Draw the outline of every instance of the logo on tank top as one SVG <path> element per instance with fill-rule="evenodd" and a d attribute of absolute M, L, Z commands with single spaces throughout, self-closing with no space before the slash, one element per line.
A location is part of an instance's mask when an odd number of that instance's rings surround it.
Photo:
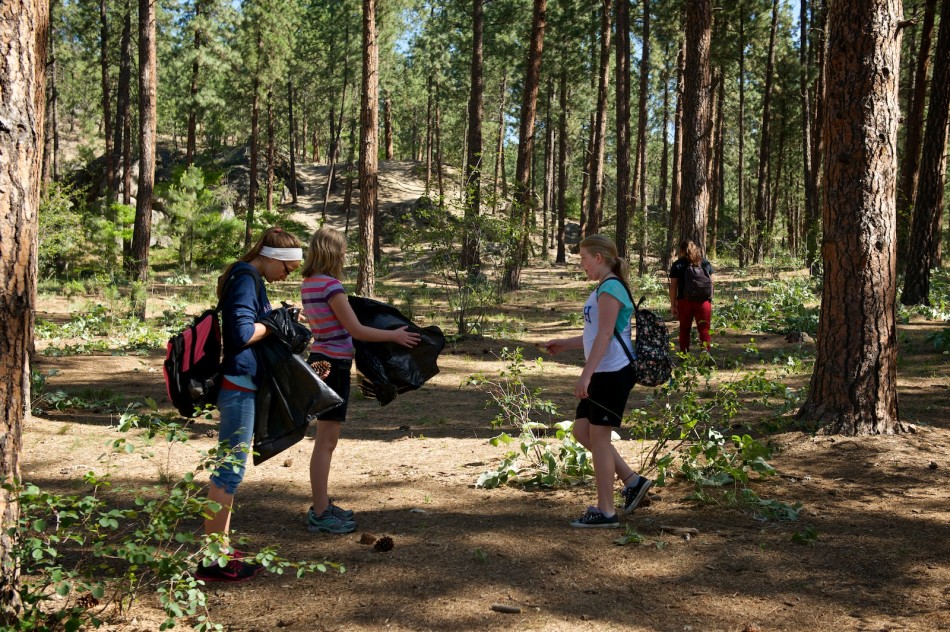
<path fill-rule="evenodd" d="M 593 323 L 590 317 L 590 314 L 592 310 L 592 306 L 585 306 L 584 309 L 584 318 L 585 322 L 589 323 Z"/>

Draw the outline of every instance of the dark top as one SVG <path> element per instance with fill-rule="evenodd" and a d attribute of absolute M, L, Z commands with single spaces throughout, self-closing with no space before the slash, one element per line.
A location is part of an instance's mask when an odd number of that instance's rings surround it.
<path fill-rule="evenodd" d="M 254 349 L 245 346 L 253 334 L 257 320 L 272 309 L 260 276 L 253 266 L 245 262 L 237 262 L 231 270 L 232 281 L 221 301 L 223 351 L 222 374 L 227 375 L 252 375 L 257 383 L 258 364 Z M 240 270 L 245 273 L 234 276 Z"/>
<path fill-rule="evenodd" d="M 678 280 L 677 287 L 677 299 L 683 299 L 685 287 L 685 275 L 690 263 L 686 257 L 681 257 L 672 264 L 669 274 L 669 278 Z M 703 259 L 701 265 L 708 275 L 712 276 L 714 272 L 713 266 L 708 260 Z"/>

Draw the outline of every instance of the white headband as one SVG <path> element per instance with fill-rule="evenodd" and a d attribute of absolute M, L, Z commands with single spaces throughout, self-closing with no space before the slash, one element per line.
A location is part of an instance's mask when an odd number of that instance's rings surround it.
<path fill-rule="evenodd" d="M 261 255 L 269 258 L 281 261 L 299 261 L 303 259 L 303 253 L 302 248 L 274 248 L 266 246 L 262 246 L 260 253 Z"/>

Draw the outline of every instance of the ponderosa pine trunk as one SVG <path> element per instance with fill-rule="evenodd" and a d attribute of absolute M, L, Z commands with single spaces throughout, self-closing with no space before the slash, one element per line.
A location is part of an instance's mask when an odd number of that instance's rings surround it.
<path fill-rule="evenodd" d="M 705 255 L 705 248 L 709 198 L 708 167 L 708 136 L 711 124 L 711 106 L 710 55 L 712 16 L 712 0 L 696 0 L 687 4 L 686 17 L 686 47 L 684 81 L 681 206 L 680 239 L 693 241 Z"/>
<path fill-rule="evenodd" d="M 738 154 L 736 179 L 737 177 L 737 231 L 736 244 L 738 264 L 740 268 L 744 268 L 748 260 L 747 237 L 748 229 L 745 222 L 745 154 L 744 150 L 745 132 L 745 61 L 747 43 L 745 39 L 745 27 L 746 13 L 742 0 L 740 0 L 738 12 L 739 16 L 738 43 L 739 56 L 738 61 L 738 93 L 739 93 L 737 118 L 738 122 Z"/>
<path fill-rule="evenodd" d="M 662 151 L 660 163 L 660 177 L 658 197 L 658 204 L 661 218 L 667 219 L 668 201 L 669 155 L 670 144 L 668 134 L 670 115 L 670 77 L 669 56 L 670 48 L 668 42 L 664 49 L 664 61 L 661 82 L 663 87 L 662 128 Z M 665 238 L 660 249 L 661 260 L 660 264 L 662 270 L 666 270 L 670 262 L 670 242 L 672 238 L 672 230 L 668 230 L 664 236 Z M 672 222 L 667 221 L 669 227 Z"/>
<path fill-rule="evenodd" d="M 194 15 L 193 22 L 195 30 L 194 37 L 194 59 L 192 63 L 192 69 L 189 94 L 187 132 L 185 164 L 189 165 L 193 164 L 196 150 L 197 122 L 198 105 L 197 100 L 200 70 L 200 59 L 202 42 L 201 37 L 202 33 L 200 22 L 202 4 L 200 0 L 196 0 L 194 7 Z"/>
<path fill-rule="evenodd" d="M 950 59 L 950 0 L 943 0 L 935 57 L 945 61 L 934 66 L 923 146 L 908 253 L 905 280 L 901 301 L 905 305 L 930 304 L 930 270 L 940 265 L 938 258 L 942 220 L 944 184 L 945 179 L 948 119 L 950 115 L 950 64 L 946 60 Z"/>
<path fill-rule="evenodd" d="M 466 220 L 463 230 L 463 245 L 460 265 L 464 270 L 476 275 L 480 267 L 479 241 L 475 229 L 475 224 L 480 214 L 481 194 L 483 94 L 484 96 L 483 47 L 483 0 L 472 0 L 472 57 L 470 73 L 470 91 L 468 107 L 468 127 L 465 189 L 466 201 L 464 211 Z"/>
<path fill-rule="evenodd" d="M 558 167 L 557 210 L 558 215 L 557 224 L 557 249 L 555 263 L 560 264 L 566 264 L 566 213 L 568 176 L 567 171 L 569 158 L 568 153 L 568 128 L 567 124 L 568 114 L 568 74 L 567 65 L 562 57 L 559 84 L 559 99 L 560 113 L 558 137 Z"/>
<path fill-rule="evenodd" d="M 927 79 L 937 0 L 926 0 L 919 50 L 917 55 L 914 88 L 910 95 L 910 104 L 904 122 L 905 133 L 900 175 L 897 192 L 898 234 L 898 265 L 905 261 L 913 261 L 900 255 L 909 252 L 908 238 L 912 230 L 907 230 L 913 219 L 920 164 L 921 141 L 923 130 L 927 88 Z M 943 66 L 948 62 L 944 57 Z M 940 71 L 935 68 L 935 73 Z"/>
<path fill-rule="evenodd" d="M 642 40 L 642 51 L 640 67 L 640 77 L 638 117 L 637 152 L 637 170 L 635 180 L 638 186 L 637 209 L 641 222 L 638 269 L 638 275 L 646 274 L 646 258 L 648 254 L 649 226 L 648 206 L 646 197 L 647 193 L 648 102 L 649 82 L 651 68 L 650 63 L 650 0 L 642 0 L 643 21 Z"/>
<path fill-rule="evenodd" d="M 392 108 L 392 94 L 387 92 L 385 96 L 384 109 L 385 148 L 385 158 L 388 162 L 394 159 L 394 138 L 393 131 Z"/>
<path fill-rule="evenodd" d="M 665 259 L 663 269 L 668 270 L 673 255 L 676 251 L 678 244 L 679 227 L 681 220 L 681 193 L 683 152 L 682 148 L 683 132 L 684 79 L 685 65 L 685 49 L 686 45 L 685 39 L 680 42 L 680 50 L 677 63 L 677 98 L 674 125 L 673 164 L 671 183 L 670 210 L 668 221 L 667 245 L 664 251 Z M 677 240 L 674 244 L 674 235 Z"/>
<path fill-rule="evenodd" d="M 109 58 L 108 39 L 109 29 L 106 0 L 99 0 L 100 32 L 101 101 L 103 120 L 103 127 L 105 146 L 105 171 L 107 196 L 110 201 L 116 198 L 114 159 L 112 148 L 111 92 L 111 84 L 109 72 Z"/>
<path fill-rule="evenodd" d="M 724 149 L 725 139 L 724 135 L 725 79 L 725 74 L 720 68 L 717 86 L 717 97 L 715 109 L 715 115 L 713 139 L 713 145 L 715 153 L 714 166 L 712 172 L 710 202 L 710 217 L 709 226 L 710 236 L 707 249 L 707 257 L 715 258 L 718 246 L 719 226 L 719 215 L 724 203 Z"/>
<path fill-rule="evenodd" d="M 5 0 L 0 15 L 0 139 L 0 247 L 0 406 L 5 412 L 0 425 L 0 478 L 6 484 L 20 479 L 20 457 L 23 423 L 30 415 L 30 364 L 33 348 L 36 301 L 37 265 L 37 219 L 39 210 L 45 97 L 45 68 L 49 3 L 43 0 Z M 4 487 L 0 492 L 0 589 L 0 625 L 13 628 L 19 619 L 21 604 L 18 591 L 20 570 L 12 552 L 16 542 L 17 523 L 20 516 L 16 493 Z"/>
<path fill-rule="evenodd" d="M 290 191 L 293 205 L 297 203 L 298 199 L 296 171 L 296 154 L 294 104 L 294 91 L 292 82 L 289 78 L 287 83 L 288 91 L 288 105 L 289 127 L 289 149 L 290 171 Z"/>
<path fill-rule="evenodd" d="M 122 163 L 122 204 L 130 205 L 131 199 L 131 81 L 131 0 L 126 0 L 123 15 L 123 24 L 120 39 L 119 72 L 117 87 L 113 150 L 113 164 L 118 170 L 118 164 Z"/>
<path fill-rule="evenodd" d="M 244 247 L 249 248 L 253 241 L 253 224 L 258 187 L 259 124 L 259 95 L 260 89 L 259 72 L 255 72 L 252 84 L 251 134 L 250 151 L 249 182 Z M 257 53 L 259 60 L 263 49 L 263 43 L 260 31 L 258 31 L 256 42 Z"/>
<path fill-rule="evenodd" d="M 378 79 L 378 49 L 376 23 L 376 0 L 363 0 L 362 31 L 362 69 L 360 123 L 359 184 L 359 211 L 360 251 L 356 292 L 362 296 L 372 297 L 375 292 L 374 227 L 375 219 L 378 214 Z"/>
<path fill-rule="evenodd" d="M 267 211 L 273 210 L 274 183 L 275 177 L 274 165 L 275 157 L 275 136 L 273 110 L 273 94 L 272 90 L 268 90 L 267 99 L 267 126 L 266 130 L 267 138 L 267 152 L 266 186 L 265 207 Z"/>
<path fill-rule="evenodd" d="M 806 182 L 806 200 L 811 203 L 806 212 L 806 264 L 814 275 L 819 271 L 820 252 L 822 188 L 822 161 L 824 150 L 824 136 L 823 132 L 824 116 L 825 73 L 826 23 L 827 22 L 825 0 L 814 0 L 811 6 L 811 29 L 816 35 L 815 48 L 812 52 L 817 73 L 815 84 L 809 95 L 812 101 L 811 116 L 811 169 Z M 807 195 L 810 186 L 814 192 L 811 198 Z"/>
<path fill-rule="evenodd" d="M 507 79 L 508 71 L 505 67 L 501 84 L 498 117 L 498 126 L 496 146 L 493 185 L 493 194 L 492 213 L 497 212 L 499 196 L 507 196 L 506 187 L 503 187 L 503 191 L 499 191 L 499 180 L 504 177 L 504 139 L 506 127 L 505 115 L 507 88 Z"/>
<path fill-rule="evenodd" d="M 534 0 L 533 5 L 532 28 L 522 98 L 519 134 L 518 156 L 516 166 L 514 199 L 511 207 L 510 222 L 513 234 L 513 242 L 510 247 L 502 282 L 502 291 L 511 291 L 519 288 L 522 267 L 528 250 L 529 224 L 532 208 L 530 197 L 530 176 L 534 131 L 542 54 L 546 21 L 546 0 Z"/>
<path fill-rule="evenodd" d="M 752 256 L 754 263 L 761 263 L 764 258 L 766 247 L 766 241 L 771 239 L 768 219 L 769 213 L 769 184 L 771 171 L 771 109 L 773 78 L 775 62 L 775 45 L 778 21 L 778 0 L 773 0 L 770 36 L 763 92 L 762 116 L 760 130 L 760 144 L 755 212 L 756 224 L 756 231 Z"/>
<path fill-rule="evenodd" d="M 139 176 L 136 200 L 136 210 L 131 251 L 132 277 L 142 283 L 148 282 L 148 267 L 152 220 L 152 207 L 155 176 L 157 116 L 157 62 L 156 39 L 156 0 L 139 0 L 139 81 Z M 138 307 L 138 317 L 144 321 L 146 305 L 144 299 Z"/>
<path fill-rule="evenodd" d="M 893 434 L 900 429 L 897 398 L 896 275 L 896 209 L 897 133 L 900 116 L 898 97 L 902 8 L 899 0 L 835 0 L 829 10 L 824 132 L 826 153 L 824 165 L 826 187 L 822 209 L 823 290 L 817 344 L 817 357 L 808 397 L 798 414 L 800 419 L 835 435 Z"/>
<path fill-rule="evenodd" d="M 591 159 L 590 192 L 588 202 L 588 214 L 585 235 L 594 234 L 600 231 L 603 218 L 603 183 L 608 101 L 609 63 L 611 44 L 612 0 L 601 0 L 602 9 L 600 35 L 600 73 L 598 78 L 597 105 L 595 113 L 594 136 Z"/>
<path fill-rule="evenodd" d="M 619 256 L 628 259 L 627 248 L 629 234 L 629 219 L 632 208 L 630 153 L 631 155 L 630 108 L 630 20 L 628 0 L 617 0 L 615 9 L 616 13 L 615 107 L 616 123 L 616 209 L 615 240 Z"/>

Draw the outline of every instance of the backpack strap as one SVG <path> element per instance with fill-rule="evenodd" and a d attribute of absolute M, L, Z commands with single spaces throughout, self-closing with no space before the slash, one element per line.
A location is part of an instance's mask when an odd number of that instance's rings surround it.
<path fill-rule="evenodd" d="M 263 280 L 260 275 L 255 269 L 248 270 L 242 267 L 235 271 L 232 271 L 223 285 L 221 294 L 215 307 L 215 312 L 220 312 L 221 305 L 231 286 L 235 279 L 241 276 L 251 276 L 255 278 L 258 291 L 263 288 Z"/>
<path fill-rule="evenodd" d="M 601 282 L 598 286 L 598 289 L 605 283 L 611 280 L 615 280 L 622 284 L 626 291 L 633 307 L 635 313 L 638 311 L 639 303 L 634 301 L 629 287 L 620 277 L 611 277 Z M 620 344 L 621 347 L 627 356 L 631 364 L 635 364 L 635 360 L 631 352 L 623 340 L 619 331 L 614 326 L 613 334 Z M 645 297 L 641 297 L 640 302 L 641 304 Z"/>

